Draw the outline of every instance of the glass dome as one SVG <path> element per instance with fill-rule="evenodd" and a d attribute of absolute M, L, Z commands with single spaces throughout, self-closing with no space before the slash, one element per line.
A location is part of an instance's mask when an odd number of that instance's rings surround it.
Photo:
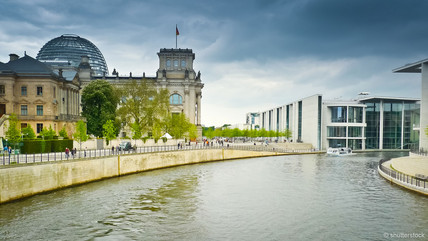
<path fill-rule="evenodd" d="M 81 61 L 81 56 L 88 56 L 91 67 L 95 74 L 96 75 L 108 75 L 108 70 L 106 62 L 101 52 L 93 43 L 88 40 L 77 35 L 65 34 L 53 39 L 46 43 L 41 49 L 37 55 L 36 59 L 43 62 L 51 63 L 67 61 L 69 62 L 71 66 L 78 67 Z"/>

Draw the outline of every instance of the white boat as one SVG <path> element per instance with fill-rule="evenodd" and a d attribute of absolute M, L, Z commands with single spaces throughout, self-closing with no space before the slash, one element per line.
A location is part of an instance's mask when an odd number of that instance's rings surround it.
<path fill-rule="evenodd" d="M 339 148 L 328 148 L 327 151 L 327 155 L 336 156 L 341 156 L 352 155 L 352 149 L 350 148 L 341 147 Z"/>

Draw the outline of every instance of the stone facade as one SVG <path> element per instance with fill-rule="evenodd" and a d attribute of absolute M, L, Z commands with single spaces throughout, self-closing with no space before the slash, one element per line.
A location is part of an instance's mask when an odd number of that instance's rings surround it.
<path fill-rule="evenodd" d="M 22 127 L 31 126 L 37 134 L 44 128 L 51 128 L 58 133 L 65 126 L 69 136 L 74 130 L 75 123 L 79 120 L 82 119 L 79 114 L 80 98 L 80 83 L 76 72 L 73 79 L 68 80 L 62 76 L 62 72 L 55 73 L 52 69 L 43 63 L 27 55 L 20 58 L 16 54 L 11 54 L 9 63 L 0 63 L 0 117 L 0 136 L 5 136 L 5 124 L 7 127 L 7 117 L 13 113 L 17 115 Z"/>

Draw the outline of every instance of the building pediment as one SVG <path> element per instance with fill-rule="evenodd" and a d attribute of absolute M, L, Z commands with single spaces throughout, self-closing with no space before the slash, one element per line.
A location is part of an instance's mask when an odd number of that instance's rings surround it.
<path fill-rule="evenodd" d="M 40 99 L 38 99 L 34 101 L 33 104 L 45 104 L 48 103 Z"/>
<path fill-rule="evenodd" d="M 9 103 L 9 100 L 4 97 L 5 96 L 0 96 L 0 103 L 1 103 L 5 104 L 3 103 Z"/>

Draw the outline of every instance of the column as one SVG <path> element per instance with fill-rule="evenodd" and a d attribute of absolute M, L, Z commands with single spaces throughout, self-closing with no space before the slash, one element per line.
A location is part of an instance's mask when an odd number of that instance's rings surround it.
<path fill-rule="evenodd" d="M 426 134 L 425 135 L 425 130 L 428 126 L 428 63 L 423 63 L 421 67 L 421 93 L 420 118 L 420 144 L 419 149 L 422 150 L 427 151 L 428 149 L 428 138 Z"/>
<path fill-rule="evenodd" d="M 383 137 L 384 121 L 383 100 L 381 100 L 380 103 L 380 120 L 379 127 L 380 125 L 379 129 L 380 127 L 379 134 L 379 149 L 383 150 Z"/>

